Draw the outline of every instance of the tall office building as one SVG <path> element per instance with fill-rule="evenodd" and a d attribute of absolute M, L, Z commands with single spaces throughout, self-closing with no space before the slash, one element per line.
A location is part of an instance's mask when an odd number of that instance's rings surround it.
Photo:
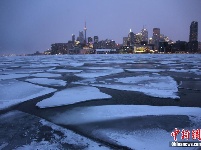
<path fill-rule="evenodd" d="M 129 46 L 134 46 L 135 40 L 135 35 L 131 30 L 130 28 L 130 31 L 128 35 L 128 38 Z"/>
<path fill-rule="evenodd" d="M 84 35 L 83 31 L 79 31 L 79 33 L 78 42 L 79 40 L 81 44 L 82 43 L 83 45 L 84 41 Z"/>
<path fill-rule="evenodd" d="M 159 46 L 160 36 L 160 28 L 153 28 L 153 34 L 152 38 L 155 50 L 156 49 L 157 50 Z"/>
<path fill-rule="evenodd" d="M 72 34 L 72 42 L 75 42 L 75 36 L 76 35 Z"/>
<path fill-rule="evenodd" d="M 92 37 L 88 37 L 88 43 L 92 43 L 93 41 Z"/>
<path fill-rule="evenodd" d="M 144 41 L 148 42 L 148 33 L 147 28 L 146 30 L 143 26 L 143 29 L 141 31 L 142 37 L 142 41 Z"/>
<path fill-rule="evenodd" d="M 99 40 L 98 36 L 94 36 L 94 43 L 98 43 L 99 41 Z"/>
<path fill-rule="evenodd" d="M 189 41 L 189 42 L 194 41 L 198 41 L 198 22 L 194 21 L 192 22 L 191 23 L 190 28 Z"/>
<path fill-rule="evenodd" d="M 188 48 L 189 46 L 189 51 L 190 53 L 194 53 L 198 52 L 198 22 L 194 21 L 192 22 L 191 23 L 190 28 L 189 41 L 188 46 L 189 44 Z"/>
<path fill-rule="evenodd" d="M 127 46 L 128 38 L 129 37 L 123 37 L 123 46 Z"/>

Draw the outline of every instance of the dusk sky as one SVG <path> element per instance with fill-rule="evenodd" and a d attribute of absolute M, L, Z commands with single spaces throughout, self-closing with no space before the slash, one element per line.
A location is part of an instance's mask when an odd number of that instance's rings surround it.
<path fill-rule="evenodd" d="M 180 40 L 185 41 L 189 41 L 189 28 L 192 21 L 198 21 L 198 41 L 201 41 L 201 0 L 0 0 L 0 54 L 6 54 L 13 53 L 20 54 L 25 53 L 29 54 L 38 51 L 42 52 L 50 48 L 52 43 L 64 43 L 71 39 L 71 35 L 74 33 L 77 39 L 78 32 L 83 30 L 85 19 L 87 24 L 87 37 L 90 36 L 98 35 L 100 40 L 109 39 L 113 39 L 118 43 L 122 44 L 123 38 L 128 35 L 130 27 L 134 33 L 138 33 L 143 28 L 143 24 L 148 30 L 150 38 L 152 35 L 153 28 L 157 27 L 160 28 L 162 34 L 167 36 L 174 41 Z"/>

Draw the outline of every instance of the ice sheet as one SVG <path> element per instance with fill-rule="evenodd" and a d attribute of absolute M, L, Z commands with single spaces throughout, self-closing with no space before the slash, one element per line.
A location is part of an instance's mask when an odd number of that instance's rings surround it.
<path fill-rule="evenodd" d="M 31 79 L 27 79 L 26 81 L 38 84 L 46 85 L 57 86 L 65 86 L 66 85 L 66 81 L 54 79 L 42 78 L 33 78 Z"/>
<path fill-rule="evenodd" d="M 35 73 L 37 74 L 32 74 L 32 76 L 37 77 L 60 77 L 61 75 L 60 74 L 50 73 Z"/>
<path fill-rule="evenodd" d="M 23 150 L 27 149 L 32 150 L 38 150 L 42 149 L 40 150 L 44 149 L 42 150 L 49 150 L 47 149 L 51 150 L 55 149 L 53 150 L 58 150 L 60 149 L 60 145 L 57 143 L 51 143 L 47 141 L 43 141 L 39 142 L 34 141 L 32 142 L 31 143 L 31 144 L 24 145 L 20 147 L 16 148 L 16 150 Z"/>
<path fill-rule="evenodd" d="M 103 130 L 98 130 L 94 133 L 107 137 L 106 138 L 112 139 L 111 140 L 119 145 L 126 146 L 132 149 L 139 150 L 157 150 L 161 149 L 166 150 L 172 150 L 170 149 L 177 150 L 181 150 L 181 147 L 169 147 L 169 142 L 174 140 L 172 138 L 170 135 L 170 133 L 163 130 L 157 129 L 147 130 L 143 130 L 131 132 L 126 132 L 114 130 L 105 129 Z M 194 150 L 194 147 L 182 147 L 182 150 Z"/>
<path fill-rule="evenodd" d="M 89 139 L 84 137 L 69 130 L 61 127 L 50 122 L 43 119 L 42 118 L 40 122 L 43 124 L 43 125 L 51 127 L 53 130 L 62 132 L 64 135 L 60 141 L 62 143 L 76 144 L 77 145 L 84 146 L 87 148 L 85 149 L 92 150 L 96 150 L 94 149 L 100 150 L 98 149 L 102 150 L 106 150 L 110 149 L 106 147 Z"/>
<path fill-rule="evenodd" d="M 21 78 L 26 77 L 31 75 L 29 74 L 16 74 L 12 73 L 10 74 L 0 75 L 0 80 L 4 80 L 11 79 Z"/>
<path fill-rule="evenodd" d="M 55 91 L 57 90 L 52 88 L 47 88 L 40 86 L 35 85 L 30 83 L 14 80 L 2 80 L 4 81 L 0 81 L 0 110 L 16 104 L 32 99 Z"/>
<path fill-rule="evenodd" d="M 31 150 L 51 150 L 78 149 L 87 149 L 91 150 L 98 149 L 110 149 L 100 143 L 96 142 L 85 137 L 75 133 L 70 130 L 54 124 L 50 122 L 30 114 L 25 113 L 20 111 L 14 110 L 15 111 L 10 111 L 7 113 L 0 115 L 0 125 L 1 129 L 7 129 L 5 130 L 0 130 L 0 149 L 4 149 Z M 11 137 L 15 137 L 13 138 L 11 140 Z"/>
<path fill-rule="evenodd" d="M 112 75 L 110 74 L 115 74 L 120 73 L 125 71 L 122 69 L 116 69 L 112 68 L 114 69 L 103 70 L 99 70 L 95 71 L 95 70 L 88 72 L 82 72 L 78 74 L 75 74 L 76 76 L 84 78 L 94 78 L 103 76 Z"/>
<path fill-rule="evenodd" d="M 53 69 L 55 70 L 51 69 L 53 70 L 47 70 L 51 72 L 65 73 L 78 73 L 83 71 L 81 70 L 74 70 L 60 69 Z"/>
<path fill-rule="evenodd" d="M 52 107 L 60 106 L 65 105 L 72 104 L 84 101 L 95 99 L 102 99 L 111 98 L 111 96 L 104 93 L 100 92 L 98 88 L 85 86 L 78 86 L 80 87 L 75 87 L 66 89 L 58 92 L 56 93 L 51 97 L 42 101 L 37 103 L 37 106 L 41 108 Z"/>
<path fill-rule="evenodd" d="M 201 109 L 201 108 L 192 107 L 188 107 L 168 106 L 158 106 L 138 105 L 107 105 L 103 106 L 98 106 L 82 107 L 78 107 L 68 111 L 62 113 L 51 117 L 51 120 L 56 123 L 66 125 L 81 124 L 86 123 L 97 122 L 122 118 L 129 117 L 139 116 L 156 115 L 160 116 L 161 115 L 181 115 L 194 116 L 201 119 L 200 117 Z"/>
<path fill-rule="evenodd" d="M 201 115 L 200 117 L 201 108 L 191 107 L 166 106 L 159 106 L 137 105 L 107 105 L 103 106 L 98 106 L 80 107 L 74 108 L 70 110 L 56 115 L 49 118 L 51 121 L 58 124 L 67 125 L 81 126 L 86 125 L 92 125 L 92 135 L 108 142 L 113 142 L 119 145 L 126 146 L 130 148 L 139 150 L 144 149 L 150 150 L 161 149 L 173 149 L 169 146 L 169 142 L 173 140 L 170 133 L 158 127 L 154 128 L 149 128 L 141 130 L 128 130 L 125 128 L 111 128 L 96 126 L 96 123 L 100 123 L 102 122 L 109 121 L 116 120 L 120 119 L 121 120 L 126 118 L 144 116 L 150 117 L 154 115 L 158 116 L 169 115 L 184 115 L 188 116 L 192 124 L 197 124 L 198 127 L 201 122 Z M 172 148 L 177 149 L 179 148 Z"/>
<path fill-rule="evenodd" d="M 144 75 L 146 76 L 142 76 L 128 77 L 116 79 L 117 81 L 112 84 L 113 85 L 105 84 L 91 84 L 91 85 L 99 87 L 103 87 L 108 88 L 120 90 L 135 91 L 142 92 L 148 95 L 155 97 L 167 98 L 171 98 L 175 99 L 180 97 L 175 94 L 178 92 L 178 86 L 176 82 L 172 77 L 166 76 L 154 75 L 150 76 Z"/>
<path fill-rule="evenodd" d="M 163 69 L 149 69 L 143 68 L 145 69 L 124 69 L 131 72 L 157 72 L 166 71 Z"/>

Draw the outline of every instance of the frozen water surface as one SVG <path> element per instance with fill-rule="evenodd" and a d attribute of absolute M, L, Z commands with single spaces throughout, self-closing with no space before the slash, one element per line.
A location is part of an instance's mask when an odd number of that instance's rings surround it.
<path fill-rule="evenodd" d="M 197 117 L 201 119 L 200 116 L 201 108 L 188 107 L 168 106 L 154 106 L 142 105 L 144 106 L 138 105 L 108 105 L 104 106 L 100 106 L 82 107 L 75 108 L 69 111 L 64 112 L 58 115 L 51 117 L 51 121 L 52 120 L 56 123 L 67 125 L 72 124 L 81 124 L 86 123 L 103 121 L 129 117 L 143 116 L 152 115 L 158 115 L 156 116 L 165 115 L 182 115 L 193 116 Z"/>
<path fill-rule="evenodd" d="M 95 99 L 102 99 L 111 98 L 111 96 L 104 93 L 100 92 L 98 88 L 92 87 L 82 86 L 78 86 L 80 87 L 69 88 L 58 92 L 53 95 L 53 96 L 38 103 L 37 102 L 37 106 L 41 108 L 52 107 L 65 105 L 72 104 L 84 101 Z"/>
<path fill-rule="evenodd" d="M 38 84 L 46 85 L 59 86 L 65 86 L 66 85 L 66 81 L 54 79 L 42 78 L 33 78 L 31 79 L 26 79 L 26 81 Z"/>
<path fill-rule="evenodd" d="M 104 70 L 105 69 L 98 70 L 94 70 L 87 72 L 82 72 L 78 74 L 76 74 L 76 76 L 84 78 L 94 78 L 98 77 L 105 76 L 113 74 L 115 74 L 120 73 L 125 71 L 122 69 L 118 69 L 112 68 L 114 69 L 110 69 Z"/>
<path fill-rule="evenodd" d="M 11 73 L 11 74 L 0 75 L 0 80 L 14 79 L 26 77 L 30 76 L 30 74 L 15 74 Z"/>
<path fill-rule="evenodd" d="M 150 128 L 130 130 L 125 126 L 125 128 L 116 128 L 115 122 L 112 126 L 114 125 L 114 128 L 108 128 L 104 126 L 96 126 L 96 122 L 97 123 L 109 121 L 116 120 L 121 120 L 125 125 L 126 121 L 122 119 L 134 117 L 145 116 L 150 116 L 176 115 L 174 116 L 180 115 L 184 115 L 189 116 L 190 120 L 192 124 L 197 124 L 198 127 L 201 122 L 201 118 L 200 116 L 201 108 L 189 107 L 165 106 L 131 105 L 106 105 L 103 106 L 78 107 L 51 117 L 49 118 L 55 123 L 66 125 L 76 125 L 74 126 L 92 125 L 92 134 L 97 137 L 105 140 L 109 142 L 113 142 L 117 144 L 129 147 L 129 148 L 141 150 L 142 149 L 152 150 L 159 149 L 169 149 L 169 142 L 174 140 L 171 136 L 171 132 L 169 132 L 163 129 L 159 128 L 160 126 L 155 127 L 157 128 Z M 93 128 L 93 123 L 95 125 Z M 141 126 L 143 127 L 143 123 Z M 135 126 L 135 124 L 132 125 Z"/>
<path fill-rule="evenodd" d="M 167 98 L 171 98 L 175 99 L 180 97 L 175 94 L 179 91 L 178 90 L 176 81 L 172 78 L 168 76 L 157 76 L 159 75 L 149 76 L 146 75 L 144 76 L 128 77 L 124 78 L 120 78 L 115 82 L 111 85 L 105 84 L 92 84 L 93 86 L 102 87 L 120 90 L 135 91 L 142 92 L 148 95 L 155 97 Z"/>
<path fill-rule="evenodd" d="M 4 135 L 2 136 L 4 137 L 0 136 L 0 149 L 4 149 L 31 150 L 53 150 L 76 149 L 90 149 L 88 150 L 105 149 L 105 150 L 110 149 L 100 143 L 96 142 L 62 127 L 50 122 L 35 116 L 20 111 L 14 110 L 16 111 L 11 111 L 7 113 L 0 115 L 0 128 L 2 129 L 6 129 L 6 131 L 4 130 L 0 130 L 0 135 Z"/>
<path fill-rule="evenodd" d="M 32 76 L 37 77 L 54 77 L 52 78 L 57 77 L 61 77 L 61 74 L 47 73 L 35 73 L 37 74 L 32 74 Z"/>
<path fill-rule="evenodd" d="M 150 55 L 127 55 L 74 55 L 52 56 L 16 57 L 0 57 L 0 110 L 15 104 L 49 93 L 57 91 L 56 89 L 48 88 L 36 85 L 34 84 L 55 85 L 62 86 L 57 88 L 61 91 L 55 93 L 52 97 L 43 100 L 36 105 L 41 108 L 53 107 L 72 104 L 80 102 L 82 107 L 77 107 L 77 105 L 72 105 L 71 109 L 56 112 L 54 116 L 43 116 L 54 122 L 63 125 L 72 125 L 77 127 L 81 127 L 85 124 L 90 125 L 94 123 L 101 123 L 111 121 L 112 126 L 113 121 L 120 119 L 124 121 L 127 117 L 151 116 L 176 115 L 174 116 L 182 115 L 189 116 L 190 122 L 200 126 L 200 108 L 188 107 L 165 106 L 129 105 L 114 105 L 84 107 L 84 101 L 90 100 L 111 98 L 111 96 L 101 92 L 96 87 L 102 87 L 120 90 L 137 91 L 154 97 L 169 98 L 178 98 L 181 94 L 181 101 L 177 101 L 182 103 L 182 97 L 189 96 L 187 92 L 193 95 L 195 92 L 198 96 L 200 87 L 199 85 L 201 72 L 201 59 L 200 55 L 172 55 L 162 55 L 158 54 Z M 109 143 L 111 141 L 119 145 L 127 146 L 133 149 L 178 149 L 169 147 L 169 142 L 174 140 L 166 130 L 153 128 L 131 131 L 127 131 L 127 126 L 120 128 L 103 128 L 96 126 L 90 130 L 95 138 L 99 138 Z M 101 147 L 96 143 L 91 145 L 91 141 L 72 132 L 67 131 L 63 132 L 65 136 L 54 140 L 64 142 L 83 145 L 88 145 L 87 149 L 105 149 L 105 147 Z M 60 149 L 60 146 L 53 142 L 49 141 L 37 142 L 33 140 L 33 142 L 17 148 L 20 149 L 26 148 L 41 149 Z M 51 123 L 42 120 L 41 123 L 49 126 L 57 131 L 66 130 Z M 66 83 L 63 79 L 70 81 L 67 89 L 61 88 Z M 8 142 L 1 143 L 0 149 L 7 146 Z M 179 85 L 183 88 L 178 91 L 177 86 L 178 81 L 183 84 Z M 84 84 L 84 86 L 75 87 L 75 84 Z M 54 114 L 53 109 L 48 109 L 50 114 Z M 31 82 L 36 84 L 25 82 L 23 80 Z M 154 143 L 160 143 L 159 147 Z M 6 115 L 4 120 L 10 116 Z M 59 80 L 54 80 L 51 78 L 56 78 Z M 161 99 L 161 101 L 166 101 L 166 99 Z M 84 79 L 77 78 L 76 76 L 83 78 Z M 46 110 L 40 109 L 41 112 Z M 188 89 L 190 86 L 191 90 Z"/>
<path fill-rule="evenodd" d="M 144 68 L 146 69 L 125 69 L 125 70 L 133 72 L 157 72 L 166 71 L 163 69 L 148 69 Z"/>
<path fill-rule="evenodd" d="M 16 104 L 32 99 L 49 93 L 56 91 L 55 89 L 51 88 L 47 88 L 35 85 L 30 83 L 14 80 L 2 80 L 4 81 L 0 81 L 0 110 Z"/>
<path fill-rule="evenodd" d="M 78 73 L 83 71 L 81 70 L 74 70 L 60 69 L 52 69 L 47 71 L 51 72 L 64 73 Z"/>

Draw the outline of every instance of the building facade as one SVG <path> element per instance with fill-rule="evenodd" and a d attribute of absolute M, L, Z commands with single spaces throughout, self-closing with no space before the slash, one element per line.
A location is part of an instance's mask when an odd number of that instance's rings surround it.
<path fill-rule="evenodd" d="M 152 42 L 155 46 L 154 45 L 154 49 L 158 50 L 159 46 L 160 36 L 160 28 L 153 28 L 153 31 Z"/>
<path fill-rule="evenodd" d="M 130 28 L 130 31 L 128 35 L 128 42 L 129 46 L 134 46 L 135 40 L 135 35 L 131 30 Z"/>
<path fill-rule="evenodd" d="M 198 22 L 194 21 L 192 22 L 191 23 L 190 28 L 189 39 L 188 48 L 189 46 L 189 51 L 190 53 L 194 53 L 198 52 Z"/>
<path fill-rule="evenodd" d="M 148 30 L 144 28 L 141 30 L 142 37 L 142 41 L 144 41 L 148 42 Z"/>

